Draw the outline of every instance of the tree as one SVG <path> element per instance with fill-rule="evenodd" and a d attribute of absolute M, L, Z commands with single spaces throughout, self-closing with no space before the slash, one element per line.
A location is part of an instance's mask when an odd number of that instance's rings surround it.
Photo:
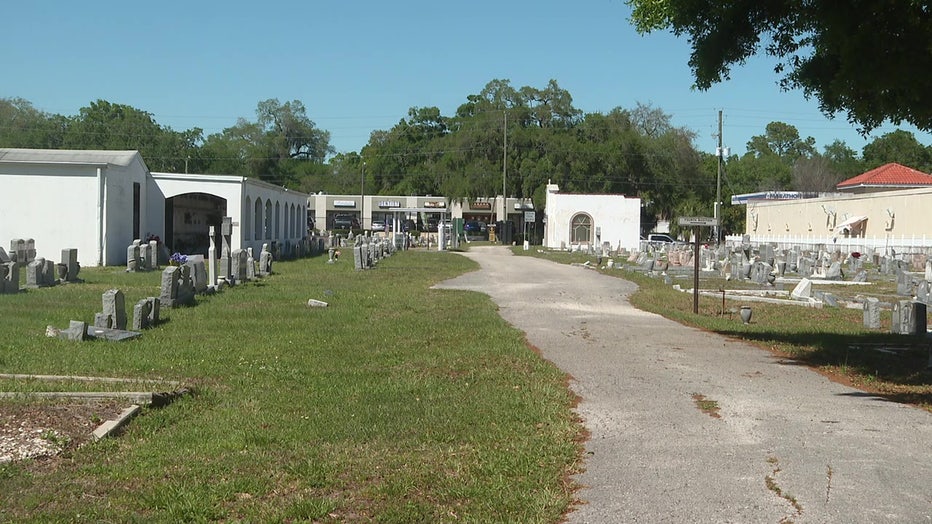
<path fill-rule="evenodd" d="M 775 73 L 782 76 L 780 84 L 783 89 L 802 89 L 807 97 L 815 97 L 824 113 L 830 117 L 841 111 L 865 133 L 889 120 L 895 123 L 908 122 L 923 130 L 932 130 L 932 75 L 922 73 L 932 69 L 932 22 L 928 2 L 912 0 L 850 0 L 846 2 L 800 2 L 792 0 L 721 2 L 709 0 L 626 0 L 633 9 L 632 22 L 641 34 L 664 29 L 689 39 L 692 49 L 689 61 L 698 88 L 704 90 L 728 78 L 732 67 L 763 51 L 778 60 Z"/>
<path fill-rule="evenodd" d="M 186 162 L 202 140 L 202 129 L 196 128 L 182 132 L 177 132 L 159 125 L 149 113 L 128 105 L 114 104 L 104 100 L 98 100 L 80 109 L 77 116 L 66 122 L 61 147 L 75 149 L 138 150 L 149 168 L 154 171 L 183 172 Z"/>
<path fill-rule="evenodd" d="M 0 147 L 53 149 L 61 147 L 64 131 L 67 124 L 67 118 L 57 115 L 48 115 L 34 108 L 30 102 L 21 98 L 0 98 Z"/>
<path fill-rule="evenodd" d="M 866 165 L 870 169 L 889 163 L 894 162 L 928 173 L 932 168 L 932 148 L 924 146 L 918 142 L 912 133 L 901 130 L 897 130 L 877 138 L 863 147 L 863 157 Z"/>
<path fill-rule="evenodd" d="M 319 129 L 306 115 L 305 105 L 297 100 L 282 104 L 276 99 L 269 99 L 258 103 L 256 112 L 257 121 L 250 121 L 240 117 L 234 125 L 208 137 L 203 146 L 204 157 L 208 160 L 207 172 L 253 176 L 275 184 L 291 187 L 298 187 L 303 176 L 322 171 L 318 168 L 334 150 L 329 143 L 330 133 Z"/>
<path fill-rule="evenodd" d="M 752 137 L 747 144 L 747 150 L 759 157 L 774 155 L 790 165 L 801 157 L 812 155 L 815 151 L 815 140 L 811 136 L 802 141 L 796 127 L 782 122 L 770 122 L 765 128 L 765 134 Z"/>

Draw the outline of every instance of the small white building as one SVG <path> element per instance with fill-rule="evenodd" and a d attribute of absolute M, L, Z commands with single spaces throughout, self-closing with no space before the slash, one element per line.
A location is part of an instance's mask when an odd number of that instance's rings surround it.
<path fill-rule="evenodd" d="M 83 266 L 124 265 L 128 246 L 136 239 L 158 238 L 171 250 L 189 254 L 206 253 L 209 243 L 209 227 L 214 226 L 218 236 L 223 216 L 230 216 L 235 225 L 230 249 L 252 247 L 257 253 L 263 243 L 287 246 L 306 236 L 307 195 L 260 181 L 237 176 L 150 173 L 138 151 L 0 149 L 0 193 L 3 197 L 0 215 L 0 245 L 15 239 L 34 239 L 38 256 L 56 260 L 61 249 L 78 248 L 78 262 Z"/>
<path fill-rule="evenodd" d="M 608 242 L 612 248 L 638 249 L 640 237 L 640 199 L 610 194 L 560 194 L 557 184 L 548 184 L 546 195 L 544 235 L 544 246 L 553 249 L 599 246 Z"/>

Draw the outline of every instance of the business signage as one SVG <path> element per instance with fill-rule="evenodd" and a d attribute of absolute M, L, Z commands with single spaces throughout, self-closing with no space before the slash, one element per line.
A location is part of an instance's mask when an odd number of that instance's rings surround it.
<path fill-rule="evenodd" d="M 428 201 L 424 202 L 423 207 L 428 208 L 443 208 L 447 207 L 445 201 Z"/>
<path fill-rule="evenodd" d="M 397 208 L 401 207 L 401 203 L 398 201 L 379 201 L 378 203 L 378 207 L 383 208 Z"/>
<path fill-rule="evenodd" d="M 678 225 L 683 226 L 718 226 L 718 221 L 716 218 L 708 217 L 680 217 L 678 220 Z"/>
<path fill-rule="evenodd" d="M 517 210 L 533 210 L 534 208 L 533 203 L 529 202 L 516 202 L 514 205 L 514 209 Z"/>
<path fill-rule="evenodd" d="M 356 208 L 356 202 L 351 200 L 333 200 L 333 206 L 339 208 Z"/>
<path fill-rule="evenodd" d="M 470 202 L 470 210 L 491 210 L 491 202 Z"/>

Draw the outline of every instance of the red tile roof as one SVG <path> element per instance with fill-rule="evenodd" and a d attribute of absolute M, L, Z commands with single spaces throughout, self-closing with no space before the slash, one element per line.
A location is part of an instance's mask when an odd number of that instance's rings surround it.
<path fill-rule="evenodd" d="M 860 186 L 902 186 L 911 187 L 932 185 L 932 175 L 895 163 L 889 163 L 839 183 L 835 186 L 839 189 L 852 188 Z"/>

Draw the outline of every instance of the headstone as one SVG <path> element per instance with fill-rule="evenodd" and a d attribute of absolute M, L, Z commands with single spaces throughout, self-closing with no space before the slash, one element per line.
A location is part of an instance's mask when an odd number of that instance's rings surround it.
<path fill-rule="evenodd" d="M 65 275 L 62 280 L 73 283 L 82 281 L 78 276 L 80 270 L 80 265 L 78 261 L 78 250 L 75 248 L 66 248 L 61 250 L 61 265 L 65 267 Z"/>
<path fill-rule="evenodd" d="M 190 260 L 186 263 L 190 268 L 193 282 L 194 293 L 204 293 L 208 288 L 208 277 L 205 265 L 204 259 L 198 259 L 194 260 Z"/>
<path fill-rule="evenodd" d="M 881 311 L 879 299 L 872 297 L 868 297 L 864 303 L 863 321 L 864 327 L 871 329 L 879 329 L 881 326 Z"/>
<path fill-rule="evenodd" d="M 865 270 L 861 269 L 862 270 L 858 271 L 852 279 L 852 281 L 857 282 L 867 282 L 867 273 Z"/>
<path fill-rule="evenodd" d="M 27 264 L 26 257 L 26 243 L 24 239 L 12 239 L 10 245 L 10 255 L 13 261 L 23 265 Z"/>
<path fill-rule="evenodd" d="M 800 257 L 798 260 L 798 273 L 805 278 L 812 276 L 812 260 L 807 257 Z"/>
<path fill-rule="evenodd" d="M 925 280 L 920 280 L 916 288 L 916 297 L 917 301 L 927 304 L 929 303 L 930 293 L 930 283 Z"/>
<path fill-rule="evenodd" d="M 140 259 L 141 256 L 139 244 L 139 239 L 133 241 L 133 243 L 127 247 L 127 253 L 126 272 L 134 272 L 142 270 Z"/>
<path fill-rule="evenodd" d="M 255 280 L 257 277 L 257 272 L 256 268 L 257 262 L 253 255 L 253 250 L 250 246 L 245 250 L 247 251 L 246 274 L 246 278 L 249 280 Z"/>
<path fill-rule="evenodd" d="M 147 261 L 147 268 L 150 270 L 158 269 L 159 265 L 159 242 L 156 240 L 152 240 L 148 241 L 150 257 L 151 259 Z"/>
<path fill-rule="evenodd" d="M 148 324 L 151 326 L 157 325 L 160 321 L 160 308 L 161 302 L 158 297 L 148 297 L 146 300 L 150 303 Z"/>
<path fill-rule="evenodd" d="M 363 263 L 363 259 L 362 246 L 353 246 L 354 260 L 354 267 L 356 270 L 360 270 L 364 269 Z"/>
<path fill-rule="evenodd" d="M 926 261 L 924 278 L 926 281 L 932 281 L 932 259 L 930 259 Z"/>
<path fill-rule="evenodd" d="M 897 269 L 896 277 L 897 287 L 897 294 L 903 296 L 911 296 L 913 291 L 912 286 L 912 280 L 910 277 L 910 275 L 901 269 Z"/>
<path fill-rule="evenodd" d="M 219 262 L 219 278 L 229 281 L 234 278 L 231 256 L 231 247 L 233 222 L 231 217 L 223 217 L 221 225 L 221 252 Z"/>
<path fill-rule="evenodd" d="M 158 265 L 154 263 L 153 258 L 157 256 L 155 252 L 150 249 L 150 245 L 147 243 L 142 243 L 138 240 L 134 241 L 139 243 L 139 269 L 143 271 L 149 271 Z"/>
<path fill-rule="evenodd" d="M 803 278 L 796 286 L 790 294 L 791 298 L 797 299 L 808 300 L 811 296 L 811 281 L 807 278 Z"/>
<path fill-rule="evenodd" d="M 43 287 L 47 287 L 55 284 L 54 271 L 54 265 L 50 260 L 48 265 L 43 257 L 38 257 L 26 265 L 26 288 L 33 289 Z"/>
<path fill-rule="evenodd" d="M 731 280 L 733 275 L 733 269 L 731 261 L 726 261 L 722 268 L 722 275 L 725 279 L 727 281 Z"/>
<path fill-rule="evenodd" d="M 36 258 L 37 252 L 35 247 L 35 243 L 34 239 L 26 239 L 26 263 L 30 262 Z"/>
<path fill-rule="evenodd" d="M 247 270 L 246 265 L 247 265 L 248 253 L 242 249 L 233 250 L 230 258 L 231 262 L 231 272 L 232 278 L 236 283 L 245 282 L 247 274 Z"/>
<path fill-rule="evenodd" d="M 269 250 L 268 244 L 264 242 L 259 258 L 259 267 L 258 274 L 261 276 L 267 276 L 271 274 L 272 270 L 273 255 Z"/>
<path fill-rule="evenodd" d="M 178 298 L 178 286 L 180 275 L 180 267 L 176 266 L 169 266 L 164 269 L 162 273 L 160 297 L 161 304 L 170 308 L 174 306 Z"/>
<path fill-rule="evenodd" d="M 124 330 L 126 329 L 127 323 L 124 294 L 119 289 L 111 289 L 103 293 L 102 298 L 102 312 L 95 315 L 95 319 L 94 326 L 102 328 Z"/>
<path fill-rule="evenodd" d="M 69 323 L 69 328 L 61 332 L 60 338 L 73 341 L 83 341 L 87 339 L 87 322 L 72 320 Z"/>
<path fill-rule="evenodd" d="M 893 310 L 891 331 L 896 334 L 913 335 L 925 334 L 927 330 L 927 314 L 926 305 L 922 303 L 905 300 L 894 304 Z"/>
<path fill-rule="evenodd" d="M 840 280 L 844 277 L 841 268 L 841 263 L 837 261 L 833 261 L 828 268 L 825 273 L 825 279 L 830 280 Z"/>
<path fill-rule="evenodd" d="M 135 305 L 133 311 L 132 329 L 137 331 L 148 328 L 150 319 L 151 309 L 152 306 L 148 299 L 140 299 Z"/>
<path fill-rule="evenodd" d="M 19 292 L 19 265 L 15 262 L 11 261 L 4 263 L 0 263 L 0 294 L 13 294 Z"/>
<path fill-rule="evenodd" d="M 216 272 L 217 266 L 217 258 L 215 240 L 215 230 L 214 226 L 209 226 L 209 238 L 208 261 L 207 269 L 208 271 L 208 285 L 211 287 L 216 287 L 217 283 L 217 276 Z"/>

